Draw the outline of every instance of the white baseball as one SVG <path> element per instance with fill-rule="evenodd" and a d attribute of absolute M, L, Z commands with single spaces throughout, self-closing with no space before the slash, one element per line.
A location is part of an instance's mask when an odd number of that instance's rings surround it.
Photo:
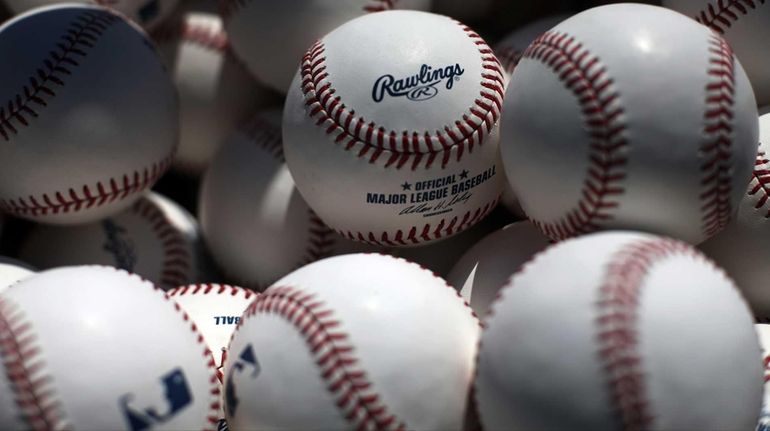
<path fill-rule="evenodd" d="M 660 7 L 636 4 L 620 4 L 594 8 L 567 19 L 537 39 L 526 50 L 509 85 L 504 112 L 501 151 L 508 178 L 528 217 L 551 238 L 560 239 L 602 229 L 635 229 L 658 233 L 699 243 L 721 230 L 732 217 L 748 180 L 757 148 L 756 105 L 748 79 L 726 42 L 715 33 L 680 14 Z"/>
<path fill-rule="evenodd" d="M 547 238 L 529 221 L 522 221 L 508 225 L 501 229 L 489 234 L 467 250 L 456 262 L 447 276 L 447 282 L 461 293 L 462 297 L 467 301 L 478 315 L 482 316 L 486 314 L 489 307 L 497 296 L 499 290 L 522 265 L 530 259 L 536 253 L 546 248 L 549 242 Z"/>
<path fill-rule="evenodd" d="M 764 392 L 761 412 L 756 431 L 766 431 L 770 429 L 770 325 L 766 324 L 757 324 L 755 327 L 759 340 L 762 351 L 762 361 L 764 368 Z"/>
<path fill-rule="evenodd" d="M 766 114 L 760 118 L 760 145 L 751 180 L 738 207 L 737 215 L 724 230 L 700 246 L 701 250 L 725 269 L 736 282 L 757 317 L 766 322 L 770 317 L 770 293 L 767 282 L 770 272 L 768 265 L 770 257 L 770 161 L 764 150 L 770 145 L 770 114 Z"/>
<path fill-rule="evenodd" d="M 226 410 L 229 425 L 234 429 L 391 429 L 462 430 L 479 333 L 479 322 L 453 289 L 430 272 L 404 260 L 382 255 L 356 254 L 329 258 L 306 266 L 281 279 L 253 302 L 246 311 L 229 347 L 229 355 L 225 366 Z"/>
<path fill-rule="evenodd" d="M 316 40 L 337 27 L 350 20 L 368 13 L 391 9 L 395 0 L 293 0 L 271 1 L 247 0 L 220 0 L 220 12 L 234 51 L 244 62 L 255 77 L 261 82 L 282 93 L 286 93 L 303 55 Z"/>
<path fill-rule="evenodd" d="M 187 315 L 166 295 L 138 276 L 114 268 L 89 266 L 62 268 L 42 272 L 15 285 L 0 295 L 0 350 L 4 372 L 0 373 L 0 422 L 6 430 L 37 429 L 147 430 L 215 429 L 220 390 L 211 353 Z"/>
<path fill-rule="evenodd" d="M 281 145 L 280 111 L 270 110 L 259 113 L 245 126 L 234 133 L 216 156 L 204 177 L 200 193 L 199 212 L 203 234 L 213 258 L 227 275 L 244 286 L 263 289 L 277 279 L 297 268 L 329 254 L 334 241 L 332 233 L 309 208 L 297 190 L 284 160 Z"/>
<path fill-rule="evenodd" d="M 764 0 L 663 0 L 663 5 L 689 16 L 723 36 L 731 45 L 744 68 L 752 84 L 758 104 L 763 105 L 770 103 L 770 57 L 767 52 L 770 48 L 770 4 Z"/>
<path fill-rule="evenodd" d="M 760 352 L 749 309 L 730 279 L 695 249 L 684 243 L 647 234 L 608 231 L 558 243 L 529 262 L 503 288 L 500 299 L 493 304 L 481 338 L 475 393 L 482 426 L 487 430 L 512 429 L 623 429 L 700 430 L 751 429 L 756 425 L 762 394 L 762 370 Z M 537 368 L 548 372 L 532 375 Z"/>
<path fill-rule="evenodd" d="M 180 305 L 197 327 L 214 356 L 219 382 L 223 383 L 223 366 L 227 353 L 227 348 L 235 329 L 248 305 L 255 299 L 258 294 L 250 290 L 235 286 L 219 284 L 195 284 L 193 285 L 181 286 L 167 292 L 168 296 Z M 220 408 L 218 417 L 223 420 L 224 416 L 224 409 Z"/>
<path fill-rule="evenodd" d="M 14 14 L 20 14 L 35 8 L 66 3 L 77 3 L 91 5 L 98 5 L 111 8 L 129 18 L 141 26 L 148 29 L 155 27 L 166 19 L 173 11 L 180 0 L 2 0 L 3 4 Z"/>
<path fill-rule="evenodd" d="M 13 63 L 13 67 L 4 68 L 0 89 L 0 139 L 0 209 L 8 213 L 40 222 L 63 224 L 83 223 L 104 218 L 129 206 L 164 173 L 170 162 L 177 140 L 178 116 L 174 88 L 152 45 L 140 29 L 104 8 L 92 6 L 65 5 L 42 8 L 17 17 L 0 27 L 0 56 Z"/>
<path fill-rule="evenodd" d="M 165 290 L 196 281 L 203 277 L 202 244 L 197 223 L 191 215 L 177 204 L 158 194 L 148 193 L 119 214 L 97 222 L 74 226 L 54 226 L 36 225 L 22 243 L 19 255 L 22 259 L 42 269 L 71 265 L 95 264 L 108 265 L 135 273 L 155 283 Z"/>
<path fill-rule="evenodd" d="M 288 166 L 303 197 L 325 223 L 348 238 L 365 242 L 394 246 L 415 245 L 449 237 L 475 224 L 496 206 L 504 181 L 499 159 L 497 125 L 503 94 L 503 74 L 498 61 L 481 37 L 467 27 L 446 17 L 417 11 L 388 11 L 369 15 L 348 22 L 319 40 L 307 53 L 287 96 L 283 122 L 284 150 Z"/>
<path fill-rule="evenodd" d="M 12 285 L 36 273 L 36 270 L 27 264 L 18 260 L 2 256 L 0 256 L 0 293 L 2 292 Z"/>
<path fill-rule="evenodd" d="M 180 106 L 180 144 L 174 160 L 174 167 L 188 174 L 201 174 L 221 145 L 237 126 L 248 119 L 257 107 L 271 102 L 271 93 L 256 83 L 245 68 L 233 55 L 219 17 L 208 13 L 187 13 L 174 18 L 152 34 L 160 53 L 172 76 L 179 94 Z"/>

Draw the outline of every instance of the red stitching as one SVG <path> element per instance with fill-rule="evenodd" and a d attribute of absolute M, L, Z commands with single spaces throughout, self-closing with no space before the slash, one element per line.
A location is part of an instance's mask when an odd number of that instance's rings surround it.
<path fill-rule="evenodd" d="M 757 202 L 754 207 L 756 210 L 762 208 L 766 203 L 770 194 L 770 171 L 770 166 L 768 166 L 770 160 L 766 159 L 764 151 L 759 151 L 755 162 L 755 166 L 752 175 L 752 179 L 749 185 L 750 187 L 748 193 L 749 196 L 760 194 Z M 765 213 L 764 218 L 770 218 L 770 207 Z"/>
<path fill-rule="evenodd" d="M 707 73 L 712 80 L 706 86 L 706 110 L 704 116 L 704 133 L 706 138 L 700 149 L 704 159 L 701 165 L 702 177 L 701 184 L 703 190 L 700 196 L 702 216 L 702 230 L 708 238 L 723 229 L 728 223 L 731 217 L 731 205 L 730 200 L 732 164 L 731 160 L 733 108 L 734 98 L 734 58 L 731 48 L 720 36 L 712 33 L 709 39 L 709 65 Z"/>
<path fill-rule="evenodd" d="M 261 148 L 266 151 L 280 163 L 285 163 L 282 147 L 282 139 L 281 128 L 267 121 L 258 116 L 256 116 L 246 123 L 242 128 L 242 133 Z"/>
<path fill-rule="evenodd" d="M 522 57 L 523 53 L 517 49 L 512 47 L 504 47 L 495 51 L 496 55 L 506 73 L 511 74 L 513 73 L 520 60 Z"/>
<path fill-rule="evenodd" d="M 195 22 L 189 19 L 178 19 L 170 22 L 152 31 L 152 37 L 158 43 L 162 43 L 180 39 L 184 41 L 213 51 L 225 53 L 229 52 L 229 40 L 226 33 L 220 26 L 199 22 Z"/>
<path fill-rule="evenodd" d="M 355 355 L 355 348 L 349 340 L 349 336 L 340 328 L 343 323 L 335 318 L 333 309 L 328 308 L 315 294 L 310 294 L 288 287 L 272 287 L 269 291 L 257 297 L 245 312 L 241 322 L 259 312 L 274 314 L 293 324 L 305 339 L 307 345 L 321 371 L 321 377 L 327 382 L 327 390 L 335 397 L 337 406 L 348 421 L 355 425 L 356 429 L 405 430 L 407 426 L 398 418 L 389 412 L 380 395 L 376 393 L 364 370 L 358 365 L 359 360 Z"/>
<path fill-rule="evenodd" d="M 42 431 L 56 429 L 64 429 L 68 427 L 59 401 L 54 398 L 55 393 L 51 385 L 53 381 L 51 376 L 43 373 L 44 369 L 44 364 L 40 358 L 41 350 L 37 343 L 38 339 L 32 330 L 32 326 L 26 319 L 19 307 L 11 302 L 9 298 L 0 298 L 0 351 L 6 376 L 11 385 L 14 400 L 26 425 L 31 429 Z"/>
<path fill-rule="evenodd" d="M 163 258 L 160 282 L 166 289 L 178 287 L 191 281 L 194 268 L 190 251 L 186 239 L 155 204 L 147 198 L 141 198 L 132 205 L 132 212 L 146 220 L 163 248 Z"/>
<path fill-rule="evenodd" d="M 370 4 L 364 6 L 363 9 L 367 12 L 379 12 L 394 9 L 394 3 L 399 0 L 369 0 Z"/>
<path fill-rule="evenodd" d="M 42 216 L 52 214 L 69 213 L 100 206 L 105 204 L 124 199 L 129 195 L 143 191 L 154 184 L 158 178 L 164 174 L 169 167 L 173 157 L 173 153 L 162 160 L 131 174 L 125 174 L 119 178 L 111 178 L 105 182 L 99 181 L 93 187 L 83 184 L 81 192 L 71 187 L 65 192 L 57 191 L 40 195 L 5 199 L 0 199 L 0 210 L 15 215 Z"/>
<path fill-rule="evenodd" d="M 765 4 L 765 0 L 716 0 L 716 7 L 713 2 L 709 2 L 706 9 L 700 11 L 695 17 L 696 21 L 709 27 L 713 30 L 721 34 L 725 33 L 726 29 L 731 27 L 733 23 L 737 21 L 741 15 L 746 16 L 752 11 Z"/>
<path fill-rule="evenodd" d="M 625 192 L 623 184 L 627 159 L 624 154 L 628 143 L 625 135 L 626 125 L 623 117 L 624 111 L 619 102 L 620 95 L 614 87 L 613 79 L 607 76 L 606 68 L 598 58 L 573 37 L 563 33 L 549 31 L 537 38 L 525 51 L 523 57 L 539 61 L 553 70 L 564 84 L 578 99 L 590 139 L 589 169 L 583 183 L 580 200 L 564 217 L 552 224 L 534 220 L 534 224 L 552 239 L 560 239 L 597 230 L 599 223 L 613 218 L 612 210 L 618 207 L 617 197 Z"/>
<path fill-rule="evenodd" d="M 600 288 L 599 313 L 596 321 L 600 345 L 599 355 L 608 378 L 607 382 L 613 403 L 625 430 L 649 429 L 653 418 L 650 405 L 646 397 L 645 377 L 639 352 L 638 325 L 638 309 L 644 281 L 653 266 L 666 258 L 676 255 L 683 255 L 706 260 L 690 246 L 680 242 L 668 239 L 655 239 L 635 242 L 627 245 L 612 256 L 603 282 Z"/>
<path fill-rule="evenodd" d="M 243 295 L 244 299 L 248 299 L 259 294 L 248 289 L 226 284 L 208 283 L 202 284 L 194 284 L 177 287 L 166 292 L 168 296 L 173 297 L 177 296 L 201 294 L 207 295 L 209 294 L 220 295 L 227 294 L 233 296 Z"/>
<path fill-rule="evenodd" d="M 442 218 L 434 225 L 428 222 L 420 228 L 419 226 L 412 226 L 406 230 L 399 229 L 394 232 L 358 232 L 337 230 L 337 233 L 351 240 L 376 245 L 394 246 L 419 244 L 428 241 L 453 235 L 471 226 L 477 221 L 482 219 L 496 207 L 500 197 L 498 197 L 482 206 L 469 210 L 461 216 L 456 216 L 450 219 Z"/>
<path fill-rule="evenodd" d="M 39 109 L 47 106 L 47 101 L 56 96 L 55 88 L 64 86 L 67 78 L 79 64 L 79 60 L 87 57 L 89 49 L 93 48 L 98 42 L 103 33 L 113 24 L 121 22 L 118 17 L 108 11 L 89 10 L 81 13 L 70 23 L 69 27 L 49 53 L 48 57 L 43 62 L 28 79 L 29 83 L 22 86 L 22 92 L 9 100 L 4 105 L 0 105 L 0 135 L 6 141 L 10 141 L 12 136 L 19 134 L 19 127 L 27 127 L 32 120 L 40 115 L 35 108 Z M 16 121 L 17 125 L 12 124 L 12 120 Z"/>
<path fill-rule="evenodd" d="M 300 267 L 329 256 L 332 252 L 332 247 L 335 242 L 334 233 L 315 213 L 312 209 L 308 208 L 309 228 L 309 238 L 305 252 L 305 255 L 298 267 Z"/>
<path fill-rule="evenodd" d="M 405 131 L 388 130 L 372 121 L 357 115 L 355 110 L 348 107 L 332 86 L 326 71 L 325 47 L 322 41 L 317 41 L 304 56 L 301 65 L 302 90 L 308 115 L 329 135 L 333 136 L 335 144 L 339 144 L 347 151 L 355 151 L 356 156 L 367 158 L 372 164 L 382 157 L 386 160 L 384 166 L 399 169 L 408 165 L 414 171 L 422 164 L 428 170 L 438 158 L 443 169 L 450 161 L 452 148 L 456 148 L 456 160 L 460 161 L 465 152 L 471 153 L 475 144 L 481 146 L 486 135 L 490 133 L 499 118 L 504 92 L 503 72 L 499 62 L 482 38 L 468 27 L 458 23 L 477 47 L 482 59 L 481 89 L 477 98 L 466 113 L 459 119 L 434 132 L 426 131 Z"/>

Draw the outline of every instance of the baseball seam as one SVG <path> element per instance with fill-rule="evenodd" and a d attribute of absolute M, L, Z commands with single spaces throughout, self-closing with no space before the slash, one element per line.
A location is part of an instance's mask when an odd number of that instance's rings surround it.
<path fill-rule="evenodd" d="M 513 47 L 507 46 L 509 47 L 502 47 L 495 50 L 496 55 L 506 73 L 511 74 L 513 73 L 521 58 L 522 58 L 523 52 Z"/>
<path fill-rule="evenodd" d="M 754 169 L 752 173 L 752 178 L 749 184 L 748 196 L 752 196 L 759 195 L 754 208 L 758 210 L 762 208 L 767 202 L 770 195 L 770 167 L 768 164 L 770 161 L 766 157 L 764 151 L 759 151 L 755 163 Z M 770 207 L 765 211 L 764 218 L 770 218 Z"/>
<path fill-rule="evenodd" d="M 449 236 L 464 230 L 483 218 L 496 207 L 499 200 L 499 196 L 483 205 L 467 211 L 461 216 L 455 216 L 450 219 L 444 218 L 425 224 L 421 227 L 414 225 L 406 229 L 399 229 L 393 232 L 382 231 L 378 233 L 370 232 L 335 230 L 338 234 L 351 240 L 376 245 L 396 246 L 401 245 L 412 245 Z"/>
<path fill-rule="evenodd" d="M 552 239 L 560 239 L 597 230 L 600 223 L 613 219 L 612 211 L 620 205 L 616 199 L 626 191 L 623 185 L 627 160 L 625 153 L 628 146 L 624 113 L 619 94 L 601 61 L 573 37 L 563 33 L 548 31 L 536 39 L 524 52 L 523 58 L 540 62 L 552 70 L 578 100 L 586 129 L 590 138 L 587 174 L 583 181 L 580 200 L 559 221 L 547 223 L 533 219 L 533 223 Z"/>
<path fill-rule="evenodd" d="M 327 389 L 335 399 L 335 403 L 347 421 L 355 425 L 356 429 L 392 429 L 403 430 L 407 428 L 403 422 L 388 411 L 379 394 L 374 391 L 372 382 L 368 380 L 366 372 L 358 365 L 360 361 L 354 354 L 355 348 L 349 339 L 349 335 L 341 329 L 342 322 L 334 317 L 334 310 L 324 306 L 324 302 L 316 298 L 316 294 L 309 294 L 290 287 L 274 287 L 255 299 L 245 312 L 241 322 L 257 313 L 271 313 L 281 317 L 294 326 L 304 338 L 309 350 L 321 372 L 321 377 L 327 384 Z"/>
<path fill-rule="evenodd" d="M 209 383 L 210 387 L 209 393 L 211 399 L 208 405 L 208 411 L 206 415 L 206 421 L 215 428 L 209 428 L 214 430 L 220 421 L 219 412 L 221 406 L 221 387 L 218 370 L 213 355 L 205 341 L 202 334 L 195 323 L 176 301 L 173 300 L 169 294 L 161 291 L 165 299 L 173 304 L 175 310 L 180 313 L 184 321 L 190 324 L 190 329 L 196 336 L 196 342 L 203 347 L 203 356 L 210 371 Z"/>
<path fill-rule="evenodd" d="M 79 61 L 87 57 L 90 49 L 94 48 L 105 31 L 114 24 L 120 22 L 118 17 L 106 11 L 89 10 L 81 13 L 72 21 L 64 34 L 59 37 L 59 41 L 44 60 L 42 65 L 38 66 L 33 74 L 28 77 L 28 84 L 23 85 L 21 93 L 17 94 L 7 102 L 4 106 L 0 105 L 0 135 L 6 141 L 10 141 L 13 135 L 18 135 L 20 127 L 28 127 L 31 121 L 40 116 L 39 110 L 46 107 L 49 103 L 45 100 L 53 99 L 56 95 L 55 87 L 64 87 L 66 78 L 80 65 Z M 13 124 L 12 119 L 18 124 Z"/>
<path fill-rule="evenodd" d="M 188 19 L 183 18 L 162 26 L 152 32 L 152 36 L 156 43 L 162 43 L 179 40 L 213 51 L 221 53 L 230 53 L 229 40 L 226 33 L 221 27 L 212 23 L 192 22 Z"/>
<path fill-rule="evenodd" d="M 51 214 L 69 213 L 100 206 L 118 200 L 122 200 L 130 195 L 143 191 L 155 183 L 166 171 L 169 167 L 173 157 L 173 153 L 160 161 L 129 174 L 124 174 L 120 177 L 96 182 L 94 186 L 82 185 L 82 190 L 78 191 L 74 188 L 69 188 L 66 192 L 58 191 L 16 198 L 0 199 L 0 210 L 14 215 L 43 216 Z"/>
<path fill-rule="evenodd" d="M 716 5 L 712 2 L 709 2 L 706 8 L 702 10 L 694 17 L 696 21 L 711 28 L 718 33 L 723 34 L 731 27 L 733 23 L 739 20 L 741 16 L 747 15 L 761 6 L 765 4 L 765 0 L 717 0 Z"/>
<path fill-rule="evenodd" d="M 703 189 L 701 194 L 702 230 L 708 238 L 724 228 L 731 218 L 731 209 L 730 196 L 732 171 L 731 154 L 734 111 L 734 58 L 731 48 L 720 36 L 712 33 L 709 39 L 709 65 L 706 73 L 710 79 L 706 86 L 706 92 L 704 120 L 704 132 L 705 140 L 700 149 L 700 154 L 703 159 L 700 167 L 702 174 L 701 185 Z"/>
<path fill-rule="evenodd" d="M 259 294 L 248 289 L 226 284 L 208 283 L 203 283 L 201 284 L 193 284 L 182 286 L 180 286 L 166 292 L 171 297 L 187 295 L 194 295 L 198 294 L 209 295 L 209 294 L 218 295 L 228 294 L 232 296 L 237 296 L 241 293 L 246 300 Z"/>
<path fill-rule="evenodd" d="M 42 352 L 32 326 L 18 306 L 5 297 L 0 299 L 0 351 L 6 376 L 10 384 L 14 400 L 19 410 L 22 421 L 33 430 L 48 430 L 69 428 L 60 402 L 55 396 L 55 391 L 52 386 L 53 377 L 45 372 L 45 361 L 40 357 Z"/>
<path fill-rule="evenodd" d="M 444 126 L 443 130 L 427 131 L 388 130 L 374 122 L 359 115 L 337 95 L 327 71 L 324 42 L 318 40 L 308 51 L 303 58 L 300 70 L 301 85 L 307 115 L 314 120 L 316 125 L 333 138 L 333 143 L 373 164 L 385 156 L 384 167 L 400 169 L 407 165 L 413 171 L 422 165 L 426 170 L 431 168 L 436 160 L 440 159 L 442 169 L 449 163 L 454 151 L 456 160 L 460 161 L 465 152 L 471 153 L 475 145 L 481 146 L 499 119 L 504 93 L 504 81 L 502 67 L 490 48 L 478 34 L 464 25 L 457 23 L 477 47 L 482 61 L 482 69 L 479 94 L 462 118 Z"/>
<path fill-rule="evenodd" d="M 146 221 L 162 247 L 163 257 L 159 282 L 168 290 L 190 282 L 193 277 L 194 265 L 188 242 L 157 205 L 145 197 L 135 202 L 132 207 L 132 212 Z"/>

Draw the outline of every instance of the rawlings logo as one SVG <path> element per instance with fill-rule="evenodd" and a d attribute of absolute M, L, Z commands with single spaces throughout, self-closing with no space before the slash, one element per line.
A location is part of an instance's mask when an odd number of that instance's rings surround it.
<path fill-rule="evenodd" d="M 395 79 L 393 75 L 388 74 L 380 76 L 375 82 L 372 91 L 372 97 L 375 102 L 381 102 L 384 98 L 386 94 L 392 97 L 397 97 L 406 96 L 407 99 L 415 101 L 429 100 L 438 94 L 437 84 L 444 82 L 446 90 L 451 90 L 455 81 L 464 73 L 464 69 L 458 64 L 450 65 L 437 69 L 433 69 L 429 66 L 423 63 L 418 74 L 413 75 L 399 79 Z"/>

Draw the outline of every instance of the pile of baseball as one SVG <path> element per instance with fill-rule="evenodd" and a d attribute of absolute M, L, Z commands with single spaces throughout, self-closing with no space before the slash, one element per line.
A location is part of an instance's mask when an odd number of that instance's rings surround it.
<path fill-rule="evenodd" d="M 0 430 L 584 430 L 770 430 L 770 353 L 770 236 L 770 70 L 770 0 L 663 0 L 663 6 L 625 3 L 575 10 L 499 0 L 219 0 L 75 0 L 0 0 Z"/>

